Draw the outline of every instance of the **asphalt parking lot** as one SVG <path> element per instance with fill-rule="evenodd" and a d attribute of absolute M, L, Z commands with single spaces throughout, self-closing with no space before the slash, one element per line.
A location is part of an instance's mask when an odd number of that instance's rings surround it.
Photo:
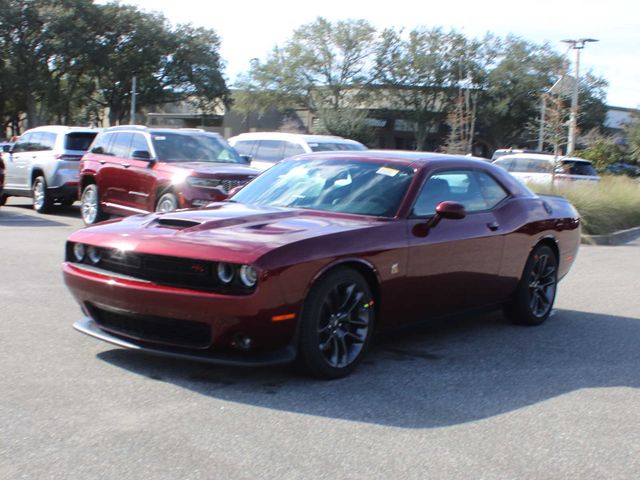
<path fill-rule="evenodd" d="M 77 206 L 41 216 L 31 210 L 27 199 L 10 199 L 0 212 L 0 479 L 255 479 L 360 479 L 364 478 L 441 479 L 559 479 L 640 478 L 640 241 L 621 247 L 583 247 L 573 269 L 560 287 L 555 313 L 543 327 L 527 328 L 508 325 L 499 314 L 460 319 L 379 340 L 363 365 L 349 378 L 326 383 L 301 377 L 290 368 L 238 369 L 156 358 L 114 348 L 73 331 L 71 325 L 81 314 L 62 282 L 60 268 L 65 238 L 81 225 Z"/>

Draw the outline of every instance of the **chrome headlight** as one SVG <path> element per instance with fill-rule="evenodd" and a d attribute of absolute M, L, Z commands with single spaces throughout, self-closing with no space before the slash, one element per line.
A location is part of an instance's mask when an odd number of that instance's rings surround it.
<path fill-rule="evenodd" d="M 234 273 L 234 269 L 232 265 L 224 262 L 220 262 L 217 266 L 217 276 L 221 283 L 225 284 L 229 284 L 233 279 Z"/>
<path fill-rule="evenodd" d="M 239 274 L 240 278 L 243 285 L 247 287 L 252 287 L 256 285 L 257 279 L 257 272 L 255 268 L 251 266 L 247 265 L 241 265 Z"/>
<path fill-rule="evenodd" d="M 76 243 L 73 248 L 74 258 L 75 256 L 76 261 L 81 262 L 83 261 L 85 257 L 86 251 L 85 245 L 81 243 Z"/>
<path fill-rule="evenodd" d="M 87 255 L 91 263 L 96 264 L 97 264 L 101 261 L 102 255 L 99 249 L 95 247 L 91 246 L 92 247 L 89 247 L 87 251 Z"/>
<path fill-rule="evenodd" d="M 204 178 L 200 177 L 188 176 L 186 180 L 188 184 L 194 187 L 207 188 L 218 188 L 222 182 L 217 179 Z"/>

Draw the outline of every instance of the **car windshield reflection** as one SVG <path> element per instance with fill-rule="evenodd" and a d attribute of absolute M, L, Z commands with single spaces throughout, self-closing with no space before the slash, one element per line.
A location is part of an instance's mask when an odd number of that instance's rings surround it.
<path fill-rule="evenodd" d="M 247 204 L 309 209 L 386 217 L 391 217 L 395 215 L 414 174 L 411 168 L 394 164 L 359 161 L 355 162 L 339 159 L 324 159 L 311 161 L 294 160 L 281 162 L 266 172 L 235 195 L 233 200 Z"/>

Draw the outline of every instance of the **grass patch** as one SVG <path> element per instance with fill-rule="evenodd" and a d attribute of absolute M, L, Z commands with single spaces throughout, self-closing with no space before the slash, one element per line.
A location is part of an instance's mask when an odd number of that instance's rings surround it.
<path fill-rule="evenodd" d="M 574 205 L 581 215 L 583 223 L 583 233 L 594 235 L 609 234 L 616 231 L 640 226 L 640 181 L 624 177 L 604 176 L 597 185 L 580 182 L 553 187 L 541 185 L 528 185 L 530 189 L 538 193 L 561 195 L 565 197 Z"/>

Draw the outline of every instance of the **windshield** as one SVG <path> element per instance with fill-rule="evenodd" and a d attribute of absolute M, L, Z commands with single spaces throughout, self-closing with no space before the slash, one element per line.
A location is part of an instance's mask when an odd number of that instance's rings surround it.
<path fill-rule="evenodd" d="M 245 163 L 234 150 L 227 146 L 214 135 L 165 132 L 152 133 L 151 137 L 158 161 L 165 162 L 216 162 L 244 164 Z"/>
<path fill-rule="evenodd" d="M 357 143 L 343 142 L 309 142 L 308 144 L 313 152 L 328 151 L 359 151 L 366 150 L 366 147 L 362 145 Z"/>
<path fill-rule="evenodd" d="M 579 175 L 596 176 L 597 173 L 593 166 L 588 162 L 570 161 L 562 161 L 562 172 L 574 175 Z"/>
<path fill-rule="evenodd" d="M 395 215 L 414 174 L 413 170 L 407 167 L 398 165 L 337 159 L 323 159 L 319 160 L 287 160 L 275 165 L 234 195 L 233 200 L 247 204 L 299 208 L 388 217 Z"/>

